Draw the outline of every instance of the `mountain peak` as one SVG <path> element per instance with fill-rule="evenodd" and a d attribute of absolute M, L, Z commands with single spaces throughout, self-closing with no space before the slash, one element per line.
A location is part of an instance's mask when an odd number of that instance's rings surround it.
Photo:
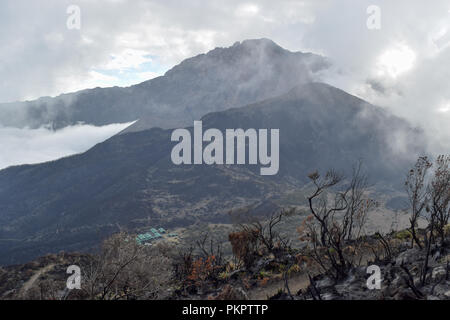
<path fill-rule="evenodd" d="M 138 86 L 150 97 L 146 103 L 157 100 L 154 104 L 156 108 L 150 108 L 140 117 L 140 121 L 128 128 L 124 132 L 145 130 L 153 126 L 168 128 L 187 126 L 207 113 L 244 105 L 286 93 L 293 87 L 313 81 L 316 77 L 315 73 L 329 66 L 328 61 L 320 56 L 298 52 L 292 52 L 281 47 L 269 38 L 244 40 L 226 48 L 218 47 L 208 52 L 185 60 L 170 70 L 162 77 L 148 81 Z M 153 88 L 159 89 L 150 96 L 149 94 Z M 166 113 L 171 113 L 169 118 L 166 114 L 161 114 L 161 108 Z M 180 98 L 190 96 L 189 100 Z"/>
<path fill-rule="evenodd" d="M 279 95 L 298 85 L 314 81 L 317 72 L 329 67 L 329 63 L 324 57 L 284 49 L 268 38 L 244 40 L 226 48 L 216 48 L 208 52 L 185 60 L 161 76 L 127 88 L 97 88 L 53 98 L 42 99 L 25 103 L 16 103 L 8 105 L 0 105 L 0 124 L 4 126 L 37 128 L 50 123 L 56 129 L 82 122 L 93 125 L 102 125 L 140 120 L 124 132 L 145 130 L 157 126 L 163 128 L 183 127 L 200 118 L 207 113 L 244 105 Z M 20 109 L 24 117 L 10 117 Z"/>
<path fill-rule="evenodd" d="M 280 46 L 272 40 L 267 38 L 261 38 L 259 39 L 247 39 L 240 42 L 239 41 L 235 42 L 233 46 L 231 47 L 236 47 L 240 46 L 250 48 L 260 47 L 270 49 L 281 49 L 287 51 Z"/>
<path fill-rule="evenodd" d="M 205 65 L 209 62 L 214 62 L 218 67 L 220 63 L 230 64 L 258 62 L 263 61 L 269 65 L 277 62 L 281 59 L 286 59 L 296 54 L 281 47 L 272 40 L 265 38 L 259 39 L 251 39 L 235 42 L 232 46 L 226 47 L 217 47 L 205 53 L 186 59 L 168 71 L 165 75 L 169 76 L 186 68 L 191 68 Z"/>

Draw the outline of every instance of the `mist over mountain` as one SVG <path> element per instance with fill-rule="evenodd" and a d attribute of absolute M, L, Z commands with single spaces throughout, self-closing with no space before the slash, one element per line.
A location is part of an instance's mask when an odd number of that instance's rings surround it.
<path fill-rule="evenodd" d="M 46 97 L 33 101 L 0 104 L 0 125 L 10 127 L 22 127 L 37 128 L 47 124 L 57 129 L 81 122 L 94 125 L 104 125 L 114 123 L 123 123 L 141 119 L 130 130 L 144 130 L 155 126 L 166 128 L 186 126 L 207 113 L 243 105 L 281 94 L 294 86 L 315 80 L 317 72 L 328 67 L 329 63 L 325 58 L 313 54 L 287 51 L 269 39 L 239 41 L 229 48 L 217 48 L 207 53 L 185 60 L 170 70 L 163 76 L 130 87 L 96 88 L 63 95 L 54 98 Z"/>
<path fill-rule="evenodd" d="M 122 131 L 133 123 L 116 124 L 112 124 L 101 126 L 95 126 L 82 123 L 65 127 L 59 130 L 55 130 L 44 126 L 36 129 L 24 128 L 4 127 L 0 126 L 0 144 L 3 151 L 0 155 L 0 170 L 15 165 L 40 163 L 87 151 L 96 144 L 104 141 L 114 135 Z"/>
<path fill-rule="evenodd" d="M 331 168 L 346 172 L 358 158 L 363 161 L 373 183 L 389 184 L 401 182 L 405 167 L 424 146 L 420 131 L 410 127 L 408 123 L 373 105 L 326 84 L 313 83 L 299 86 L 282 95 L 243 107 L 207 114 L 202 118 L 204 129 L 255 128 L 280 129 L 280 171 L 276 176 L 259 176 L 259 165 L 173 165 L 170 156 L 174 143 L 170 141 L 171 131 L 157 128 L 118 135 L 82 154 L 43 164 L 8 168 L 0 172 L 0 263 L 11 264 L 50 252 L 86 249 L 95 245 L 104 236 L 118 230 L 118 226 L 132 229 L 149 223 L 170 227 L 190 225 L 198 221 L 209 222 L 223 222 L 229 219 L 227 212 L 231 209 L 275 198 L 306 183 L 306 175 L 315 169 L 325 170 Z M 403 148 L 400 153 L 395 144 L 395 137 L 401 135 Z M 402 152 L 410 156 L 403 157 Z"/>
<path fill-rule="evenodd" d="M 226 315 L 277 315 L 298 301 L 353 300 L 450 300 L 450 67 L 450 26 L 448 1 L 313 1 L 179 1 L 139 0 L 55 1 L 5 0 L 0 2 L 0 37 L 4 42 L 0 57 L 0 300 L 147 300 L 181 300 L 182 308 L 161 307 L 164 314 L 213 317 L 225 313 L 222 301 L 257 301 L 227 306 Z M 261 300 L 285 300 L 273 308 Z"/>

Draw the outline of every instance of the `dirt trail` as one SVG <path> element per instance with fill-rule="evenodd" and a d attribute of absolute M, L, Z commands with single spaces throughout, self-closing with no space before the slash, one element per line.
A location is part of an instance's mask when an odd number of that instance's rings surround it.
<path fill-rule="evenodd" d="M 268 284 L 263 287 L 259 287 L 249 292 L 249 298 L 253 300 L 267 300 L 267 298 L 272 296 L 276 294 L 279 289 L 284 289 L 284 279 L 276 282 Z M 305 289 L 309 284 L 309 279 L 307 274 L 301 274 L 291 277 L 288 282 L 290 291 L 294 295 L 301 289 Z"/>
<path fill-rule="evenodd" d="M 281 288 L 284 292 L 284 280 L 280 280 L 270 283 L 263 287 L 258 287 L 252 290 L 248 293 L 249 298 L 255 300 L 267 300 L 267 298 L 275 295 Z M 309 280 L 308 274 L 304 273 L 301 273 L 291 277 L 288 282 L 290 291 L 292 295 L 296 295 L 297 292 L 301 289 L 306 289 L 310 283 Z M 367 264 L 370 260 L 374 258 L 370 252 L 369 254 L 365 253 L 361 257 L 359 256 L 354 259 L 354 263 L 359 266 L 363 266 Z M 309 271 L 313 276 L 322 272 L 316 269 L 310 270 Z"/>
<path fill-rule="evenodd" d="M 49 272 L 55 265 L 56 264 L 50 264 L 36 271 L 30 279 L 23 284 L 20 290 L 20 295 L 25 295 L 28 291 L 34 284 L 39 278 L 42 274 Z"/>

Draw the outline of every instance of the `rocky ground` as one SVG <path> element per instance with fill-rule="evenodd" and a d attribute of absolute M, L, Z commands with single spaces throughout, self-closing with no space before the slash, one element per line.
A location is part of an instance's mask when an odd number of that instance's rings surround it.
<path fill-rule="evenodd" d="M 450 300 L 450 251 L 448 247 L 441 248 L 433 245 L 429 262 L 429 266 L 423 284 L 421 277 L 425 256 L 425 251 L 410 247 L 410 242 L 405 242 L 398 249 L 399 253 L 389 261 L 368 261 L 366 266 L 352 268 L 346 277 L 336 282 L 330 275 L 320 274 L 315 276 L 307 287 L 298 291 L 295 295 L 291 296 L 284 292 L 280 292 L 270 299 L 335 300 L 413 300 L 417 299 L 424 300 Z M 368 278 L 372 275 L 367 272 L 368 265 L 376 265 L 380 267 L 381 273 L 381 284 L 380 289 L 369 289 L 367 284 Z"/>
<path fill-rule="evenodd" d="M 337 280 L 314 266 L 307 266 L 297 263 L 299 252 L 295 251 L 282 253 L 276 257 L 272 254 L 259 257 L 250 269 L 232 269 L 221 272 L 214 280 L 192 282 L 188 280 L 187 285 L 180 285 L 180 282 L 174 281 L 163 289 L 158 299 L 243 300 L 253 299 L 296 300 L 450 300 L 450 232 L 443 243 L 433 244 L 430 248 L 426 276 L 422 278 L 427 249 L 419 249 L 416 245 L 412 246 L 406 230 L 390 234 L 390 243 L 389 254 L 377 254 L 366 249 L 361 263 L 356 264 Z M 67 277 L 66 268 L 72 264 L 88 265 L 90 256 L 81 254 L 69 254 L 61 253 L 40 258 L 26 264 L 0 268 L 0 299 L 85 299 L 75 290 L 70 291 L 65 288 Z M 369 280 L 372 276 L 367 267 L 377 265 L 380 270 L 380 288 L 369 289 L 368 284 L 375 284 Z M 376 235 L 365 239 L 371 245 L 378 243 Z"/>

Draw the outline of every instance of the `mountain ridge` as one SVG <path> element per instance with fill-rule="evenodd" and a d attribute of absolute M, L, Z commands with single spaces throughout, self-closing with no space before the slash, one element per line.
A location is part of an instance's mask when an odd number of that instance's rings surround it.
<path fill-rule="evenodd" d="M 390 137 L 386 135 L 385 126 L 408 133 L 411 147 L 407 149 L 411 155 L 421 151 L 422 143 L 420 132 L 415 132 L 407 122 L 338 89 L 328 85 L 314 83 L 297 87 L 282 95 L 238 108 L 210 113 L 202 117 L 204 128 L 215 128 L 222 130 L 229 128 L 280 128 L 280 170 L 277 176 L 259 176 L 259 166 L 244 165 L 176 166 L 170 160 L 171 149 L 176 144 L 170 141 L 171 130 L 156 128 L 117 135 L 81 154 L 42 164 L 14 167 L 0 171 L 0 239 L 26 239 L 21 241 L 0 242 L 0 263 L 9 264 L 27 260 L 31 257 L 61 250 L 84 250 L 93 246 L 102 238 L 117 230 L 117 225 L 132 229 L 147 223 L 173 227 L 191 225 L 199 221 L 220 222 L 229 221 L 227 214 L 229 210 L 280 197 L 286 193 L 306 184 L 308 174 L 315 169 L 324 170 L 332 168 L 345 171 L 357 160 L 364 158 L 366 167 L 376 182 L 390 183 L 402 178 L 407 159 L 397 158 L 389 146 Z M 390 155 L 397 160 L 389 161 Z"/>
<path fill-rule="evenodd" d="M 43 97 L 33 101 L 0 104 L 0 125 L 4 126 L 37 128 L 49 124 L 56 129 L 81 122 L 94 125 L 129 122 L 141 119 L 128 130 L 137 131 L 159 126 L 166 128 L 188 125 L 193 119 L 197 119 L 208 112 L 222 110 L 238 105 L 244 105 L 266 97 L 275 96 L 296 85 L 311 81 L 318 71 L 329 67 L 328 60 L 320 56 L 308 53 L 292 52 L 282 48 L 269 39 L 254 39 L 236 43 L 230 47 L 214 49 L 205 54 L 201 54 L 184 60 L 161 76 L 129 87 L 117 87 L 88 89 L 73 93 L 61 95 L 55 98 Z"/>

